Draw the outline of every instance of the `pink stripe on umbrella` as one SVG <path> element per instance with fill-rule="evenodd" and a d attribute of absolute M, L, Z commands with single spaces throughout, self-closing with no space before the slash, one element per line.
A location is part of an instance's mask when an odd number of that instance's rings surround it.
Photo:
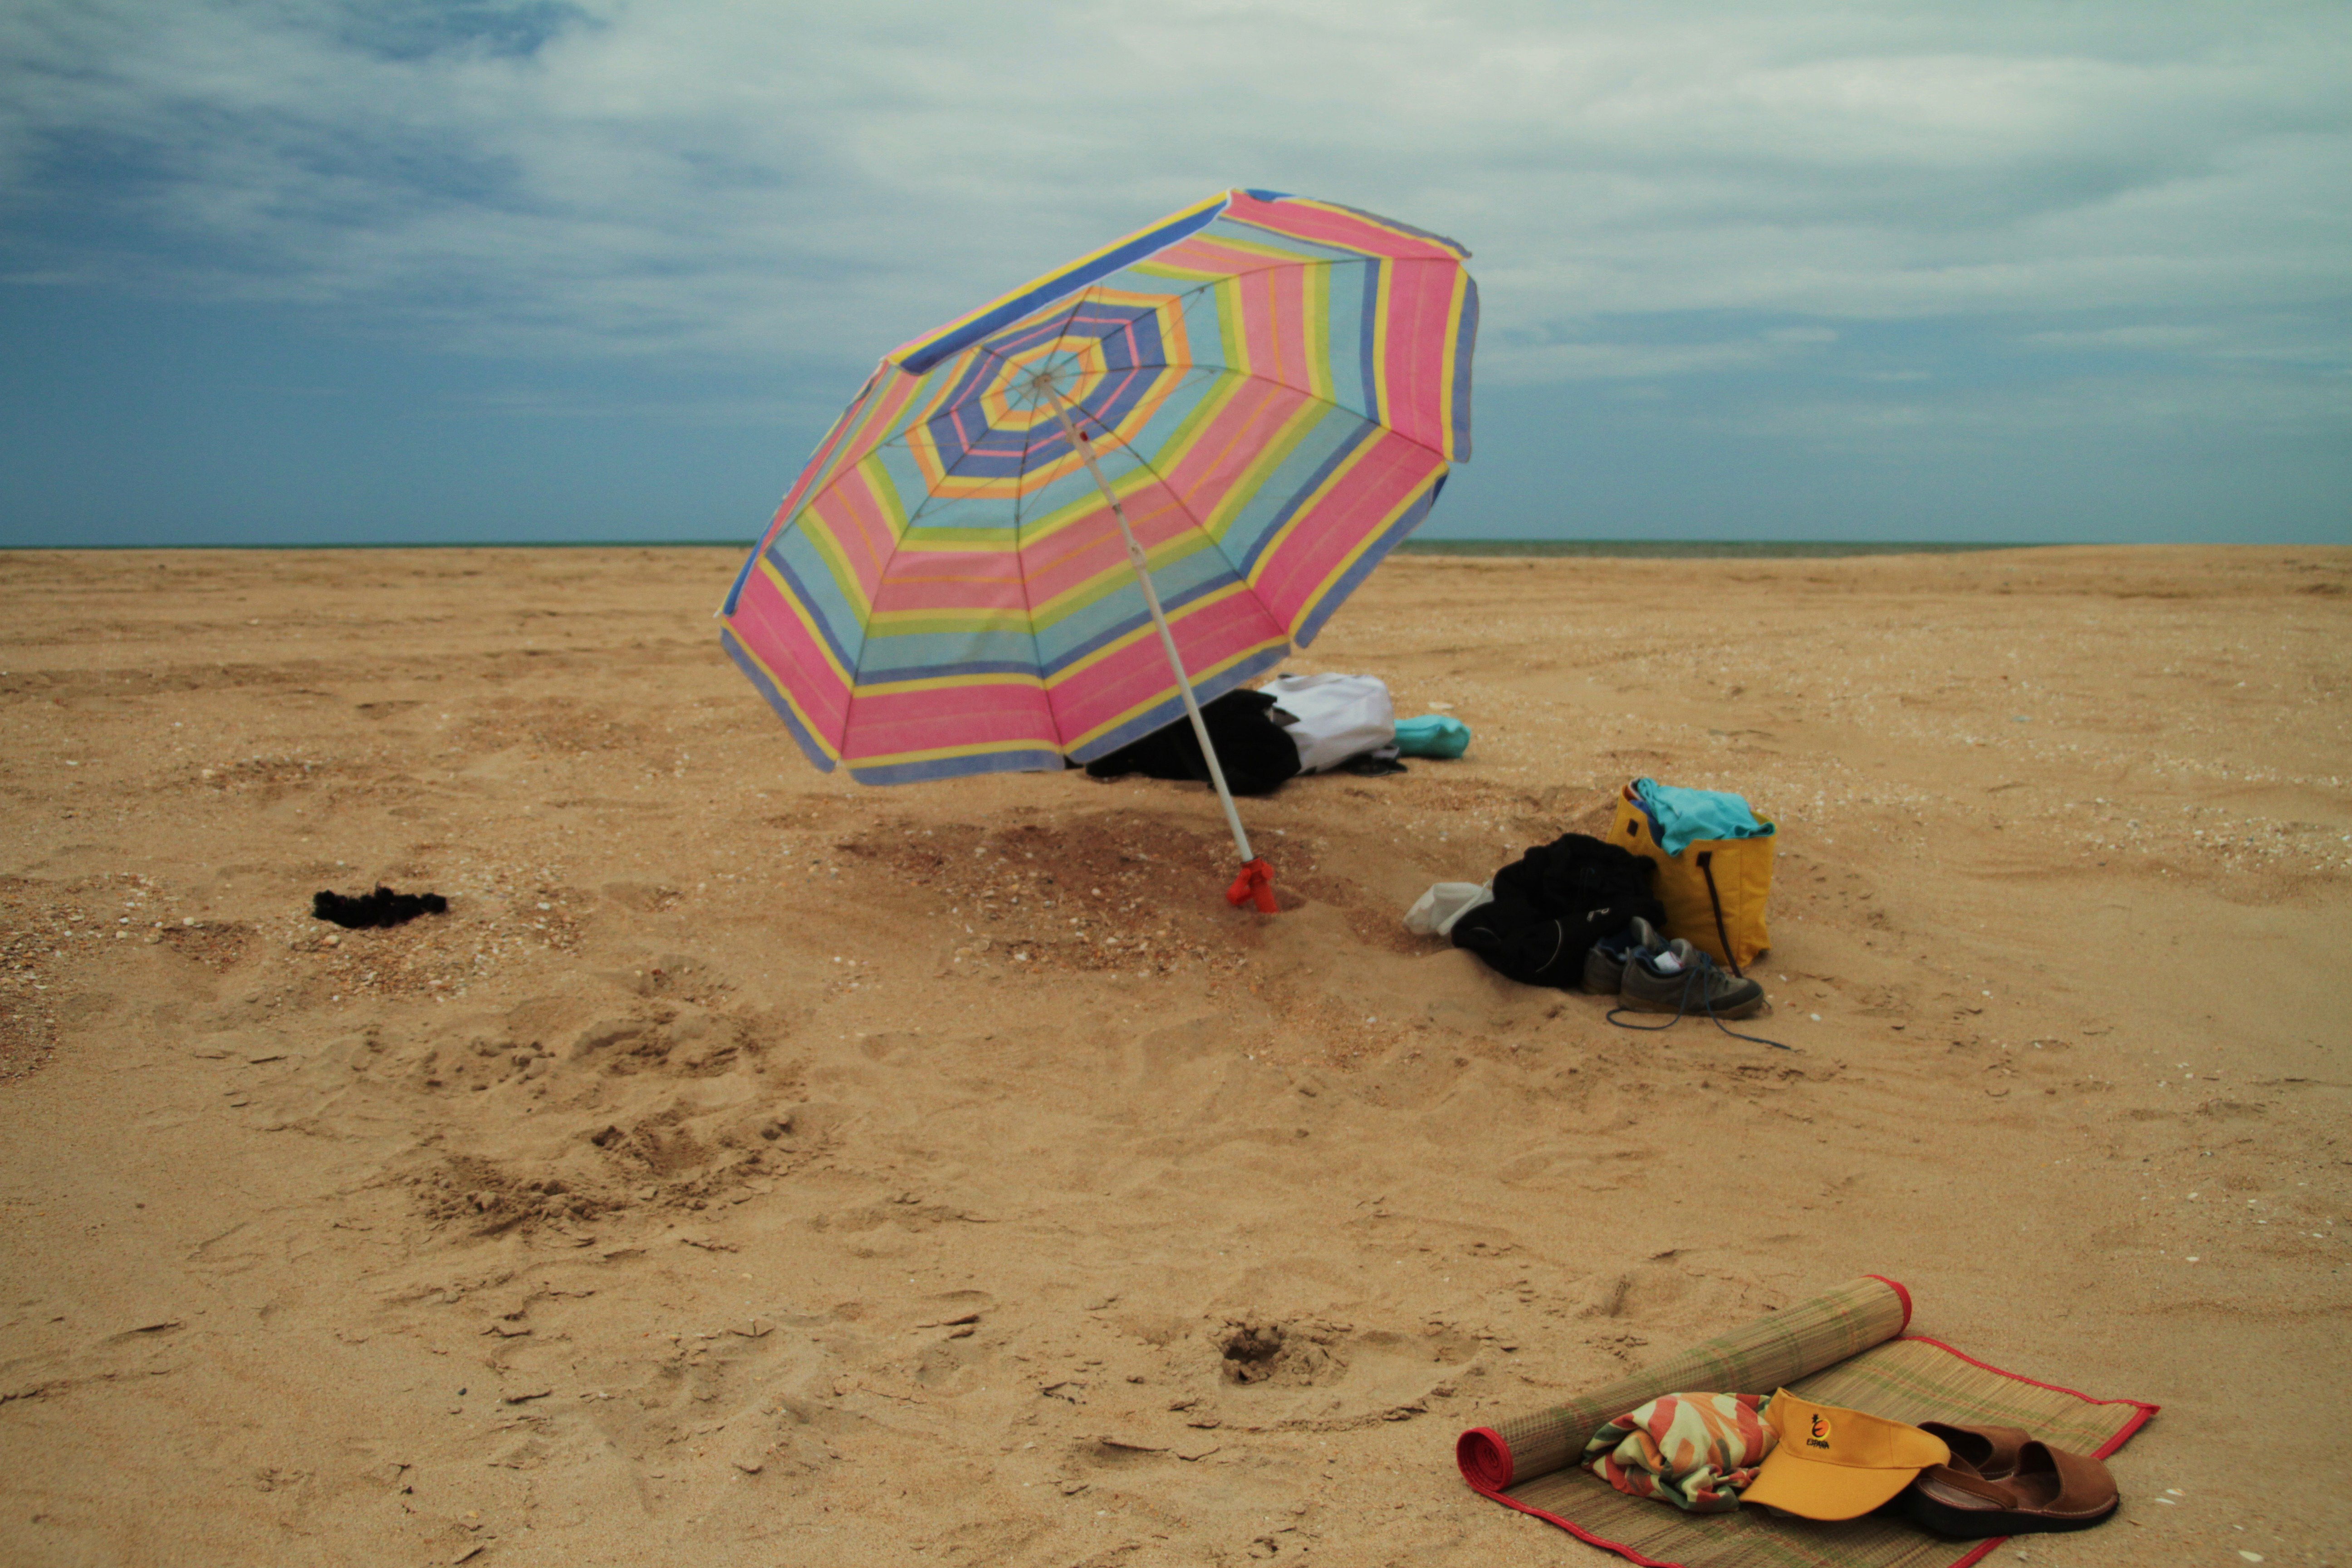
<path fill-rule="evenodd" d="M 1147 626 L 1123 646 L 1087 665 L 1082 679 L 1073 679 L 1052 688 L 1054 707 L 1062 733 L 1073 743 L 1108 724 L 1124 721 L 1137 706 L 1170 700 L 1166 658 L 1155 636 Z M 1287 642 L 1285 629 L 1246 592 L 1231 592 L 1187 606 L 1169 618 L 1186 668 L 1197 684 L 1235 658 L 1265 646 Z"/>
<path fill-rule="evenodd" d="M 766 667 L 799 707 L 817 734 L 828 743 L 838 739 L 847 710 L 850 688 L 835 670 L 835 663 L 797 610 L 765 572 L 754 572 L 745 585 L 731 623 L 738 638 Z"/>
<path fill-rule="evenodd" d="M 1459 260 L 1459 253 L 1436 238 L 1413 236 L 1339 209 L 1304 201 L 1261 202 L 1244 193 L 1235 193 L 1227 211 L 1227 216 L 1307 240 L 1386 257 Z"/>
<path fill-rule="evenodd" d="M 1013 610 L 1025 611 L 1028 598 L 1019 576 L 1019 559 L 1010 551 L 901 550 L 890 561 L 874 597 L 875 612 L 971 611 Z"/>
<path fill-rule="evenodd" d="M 964 682 L 917 691 L 866 690 L 855 697 L 842 750 L 847 761 L 1030 741 L 1047 752 L 1061 750 L 1054 715 L 1045 693 L 1034 679 L 1024 678 Z"/>
<path fill-rule="evenodd" d="M 1311 513 L 1297 518 L 1281 542 L 1261 563 L 1255 583 L 1260 596 L 1291 626 L 1298 626 L 1329 577 L 1377 529 L 1329 530 L 1316 528 Z M 1402 508 L 1412 494 L 1446 466 L 1443 458 L 1417 442 L 1384 430 L 1375 436 L 1313 510 L 1332 509 L 1346 516 L 1386 518 Z"/>
<path fill-rule="evenodd" d="M 1304 394 L 1267 383 L 1252 381 L 1236 387 L 1225 404 L 1205 423 L 1181 457 L 1165 476 L 1169 484 L 1194 516 L 1206 522 L 1243 480 L 1270 442 L 1310 401 Z"/>
<path fill-rule="evenodd" d="M 1457 267 L 1452 263 L 1402 261 L 1391 266 L 1386 300 L 1386 340 L 1390 349 L 1384 361 L 1384 405 L 1391 428 L 1440 452 L 1448 451 L 1452 434 L 1442 419 L 1446 378 L 1444 328 L 1453 316 Z"/>

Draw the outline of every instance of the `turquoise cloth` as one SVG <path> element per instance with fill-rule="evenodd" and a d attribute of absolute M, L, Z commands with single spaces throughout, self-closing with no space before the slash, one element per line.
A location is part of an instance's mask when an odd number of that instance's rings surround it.
<path fill-rule="evenodd" d="M 1402 755 L 1450 759 L 1458 758 L 1464 754 L 1471 740 L 1471 731 L 1459 721 L 1444 715 L 1431 714 L 1396 721 L 1394 741 Z"/>
<path fill-rule="evenodd" d="M 1651 817 L 1660 845 L 1668 856 L 1677 855 L 1693 841 L 1748 838 L 1772 836 L 1775 827 L 1758 819 L 1742 795 L 1663 785 L 1647 777 L 1634 781 L 1633 794 Z"/>

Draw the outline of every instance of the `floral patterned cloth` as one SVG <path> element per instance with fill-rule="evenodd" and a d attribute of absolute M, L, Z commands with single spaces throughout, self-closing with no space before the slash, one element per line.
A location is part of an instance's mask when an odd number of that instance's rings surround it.
<path fill-rule="evenodd" d="M 1776 1431 L 1761 1418 L 1770 1395 L 1684 1393 L 1665 1395 L 1612 1419 L 1596 1431 L 1584 1448 L 1584 1467 L 1629 1496 L 1660 1500 L 1693 1512 L 1727 1512 L 1738 1507 L 1738 1491 L 1748 1486 L 1776 1443 Z"/>

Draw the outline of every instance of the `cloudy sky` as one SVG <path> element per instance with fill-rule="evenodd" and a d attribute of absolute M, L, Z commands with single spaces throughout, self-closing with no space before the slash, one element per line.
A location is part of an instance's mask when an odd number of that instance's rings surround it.
<path fill-rule="evenodd" d="M 1974 1 L 1968 5 L 1604 5 L 1293 0 L 761 4 L 706 0 L 7 0 L 0 35 L 0 543 L 751 537 L 880 352 L 1033 274 L 1213 191 L 1243 184 L 1320 195 L 1449 234 L 1472 248 L 1485 308 L 1476 373 L 1476 447 L 1427 530 L 1457 536 L 2011 540 L 2352 540 L 2352 5 Z"/>

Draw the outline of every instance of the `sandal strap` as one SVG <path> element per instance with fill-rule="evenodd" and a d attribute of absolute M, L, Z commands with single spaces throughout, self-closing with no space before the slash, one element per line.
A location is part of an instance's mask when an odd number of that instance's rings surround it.
<path fill-rule="evenodd" d="M 2032 1439 L 2029 1432 L 2013 1426 L 1923 1422 L 1920 1428 L 1944 1440 L 1951 1451 L 1955 1467 L 1963 1465 L 1989 1478 L 1999 1479 L 2015 1471 L 2021 1448 Z"/>
<path fill-rule="evenodd" d="M 2117 1496 L 2116 1486 L 2104 1463 L 2095 1458 L 2055 1448 L 2038 1441 L 2029 1443 L 2020 1455 L 2021 1474 L 2030 1466 L 2041 1469 L 2040 1458 L 2044 1455 L 2057 1483 L 2056 1496 L 2042 1506 L 2049 1511 L 2063 1514 L 2089 1513 L 2112 1506 Z"/>

